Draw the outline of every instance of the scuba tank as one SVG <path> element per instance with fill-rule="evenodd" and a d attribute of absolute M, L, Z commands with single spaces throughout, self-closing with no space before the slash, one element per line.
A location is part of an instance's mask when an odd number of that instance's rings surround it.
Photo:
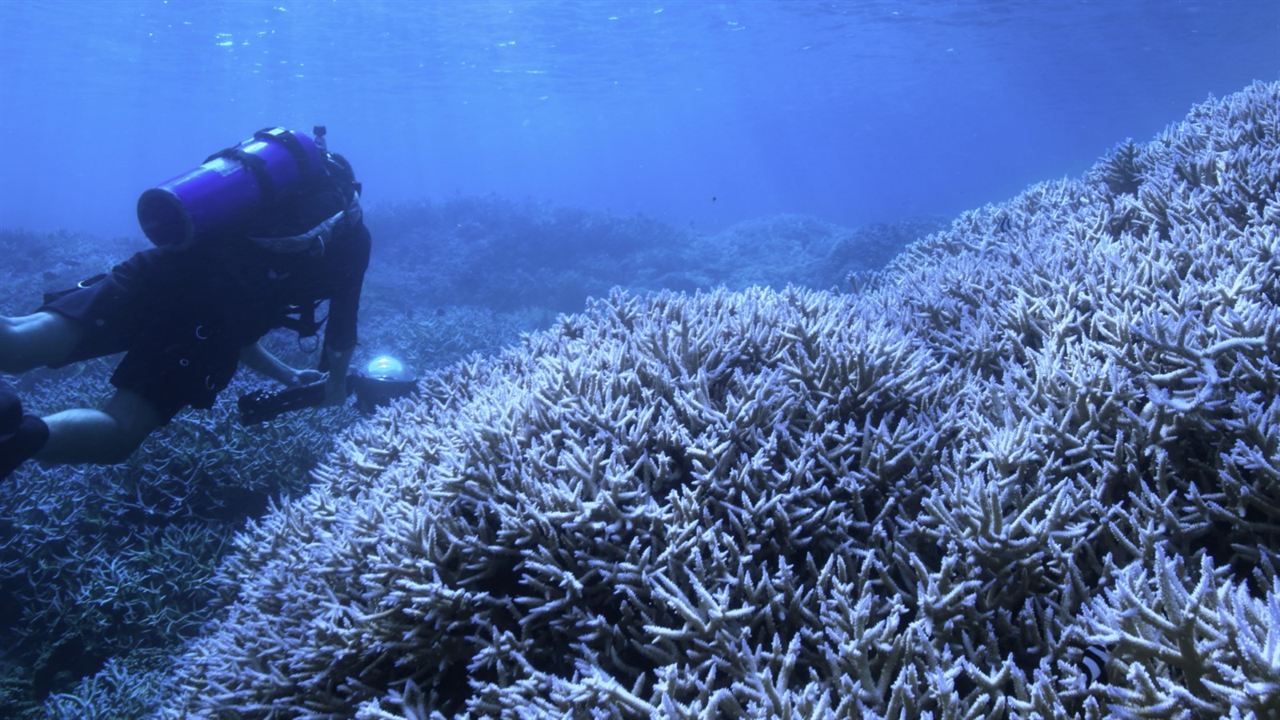
<path fill-rule="evenodd" d="M 323 146 L 323 128 L 317 128 L 320 141 L 304 133 L 276 127 L 258 131 L 250 138 L 233 147 L 215 153 L 196 168 L 145 191 L 138 200 L 137 215 L 143 232 L 157 246 L 175 245 L 217 235 L 250 218 L 256 210 L 278 199 L 286 197 L 326 173 L 327 153 Z"/>

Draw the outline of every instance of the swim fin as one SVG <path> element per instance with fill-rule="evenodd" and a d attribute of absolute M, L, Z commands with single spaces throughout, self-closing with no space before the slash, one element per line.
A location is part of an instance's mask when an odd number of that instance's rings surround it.
<path fill-rule="evenodd" d="M 0 379 L 0 439 L 16 432 L 21 422 L 23 415 L 21 401 L 8 384 Z"/>
<path fill-rule="evenodd" d="M 33 415 L 24 415 L 21 402 L 17 395 L 6 387 L 0 386 L 0 480 L 7 478 L 18 466 L 35 455 L 47 442 L 49 435 L 49 428 L 41 418 Z"/>

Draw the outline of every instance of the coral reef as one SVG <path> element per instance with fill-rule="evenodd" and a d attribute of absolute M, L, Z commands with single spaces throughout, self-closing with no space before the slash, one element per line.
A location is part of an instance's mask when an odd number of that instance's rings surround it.
<path fill-rule="evenodd" d="M 640 296 L 618 291 L 495 357 L 472 357 L 426 378 L 421 393 L 350 429 L 317 473 L 314 489 L 252 523 L 216 576 L 222 612 L 178 659 L 162 716 L 425 718 L 439 715 L 645 717 L 1274 717 L 1280 707 L 1280 590 L 1275 569 L 1280 526 L 1280 377 L 1280 85 L 1271 82 L 1204 104 L 1148 145 L 1122 145 L 1081 180 L 1038 184 L 1006 204 L 968 212 L 844 294 L 796 288 Z M 1107 657 L 1096 680 L 1081 661 L 1087 646 Z"/>
<path fill-rule="evenodd" d="M 51 694 L 33 714 L 41 717 L 73 720 L 118 720 L 122 718 L 142 718 L 154 711 L 156 699 L 162 692 L 162 684 L 166 678 L 171 652 L 165 647 L 138 649 L 126 655 L 109 658 L 98 673 L 80 679 L 70 691 Z"/>
<path fill-rule="evenodd" d="M 7 717 L 139 717 L 139 708 L 154 705 L 159 661 L 210 618 L 213 570 L 231 547 L 230 538 L 250 518 L 307 489 L 310 469 L 332 448 L 334 435 L 357 419 L 353 411 L 308 411 L 248 429 L 236 423 L 234 397 L 264 382 L 242 375 L 210 412 L 186 412 L 148 441 L 130 461 L 113 468 L 43 468 L 30 464 L 0 487 L 0 647 L 0 715 Z M 558 308 L 581 308 L 587 296 L 616 282 L 640 290 L 673 268 L 665 253 L 678 251 L 687 268 L 699 268 L 699 283 L 736 282 L 728 271 L 750 273 L 769 282 L 804 281 L 800 269 L 819 266 L 821 242 L 803 236 L 830 228 L 800 218 L 780 218 L 766 224 L 779 232 L 778 240 L 757 232 L 750 241 L 762 247 L 786 237 L 813 250 L 794 253 L 795 266 L 733 267 L 722 253 L 698 263 L 689 258 L 686 235 L 650 221 L 510 204 L 490 198 L 374 210 L 368 214 L 378 236 L 363 299 L 361 354 L 396 353 L 420 371 L 442 367 L 478 352 L 493 352 L 554 321 Z M 0 231 L 0 255 L 13 259 L 11 279 L 0 287 L 0 313 L 30 312 L 43 291 L 63 289 L 112 265 L 145 245 L 142 239 Z M 110 358 L 58 370 L 40 370 L 13 379 L 30 410 L 43 413 L 97 403 L 109 392 Z M 285 333 L 266 339 L 274 352 L 296 365 L 311 365 L 317 359 Z M 441 274 L 441 257 L 452 259 L 448 269 L 463 278 L 484 277 L 488 293 L 449 298 L 447 292 L 469 292 Z M 501 283 L 511 283 L 529 304 L 513 309 L 510 294 L 496 293 Z M 868 243 L 883 237 L 873 228 L 862 232 Z M 417 243 L 424 235 L 434 239 L 428 247 Z M 644 266 L 662 261 L 662 270 Z"/>
<path fill-rule="evenodd" d="M 171 646 L 196 630 L 205 618 L 212 592 L 209 582 L 216 562 L 228 549 L 228 539 L 248 517 L 263 513 L 271 497 L 300 494 L 306 489 L 307 471 L 332 443 L 325 424 L 346 425 L 356 416 L 351 410 L 300 414 L 270 426 L 250 430 L 235 423 L 233 403 L 223 403 L 210 413 L 185 415 L 147 442 L 127 464 L 108 468 L 27 468 L 5 482 L 0 498 L 0 613 L 7 665 L 0 673 L 0 714 L 15 718 L 21 707 L 97 671 L 108 659 Z M 101 397 L 108 373 L 104 363 L 92 363 L 72 371 L 49 372 L 24 385 L 24 394 L 37 412 L 92 403 Z M 241 379 L 234 388 L 243 392 L 250 384 Z"/>

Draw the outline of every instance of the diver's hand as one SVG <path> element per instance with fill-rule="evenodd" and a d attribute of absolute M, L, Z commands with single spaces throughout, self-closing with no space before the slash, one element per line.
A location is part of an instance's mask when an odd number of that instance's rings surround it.
<path fill-rule="evenodd" d="M 327 378 L 327 373 L 312 369 L 306 369 L 304 370 L 293 370 L 288 386 L 293 387 L 298 387 L 315 383 Z"/>

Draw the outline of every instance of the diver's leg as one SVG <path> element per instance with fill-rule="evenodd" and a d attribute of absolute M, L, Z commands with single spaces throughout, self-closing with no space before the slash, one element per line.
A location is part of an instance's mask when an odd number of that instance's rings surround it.
<path fill-rule="evenodd" d="M 78 323 L 55 312 L 41 311 L 30 315 L 15 317 L 0 317 L 0 372 L 21 373 L 36 367 L 60 364 L 68 359 L 81 338 L 82 330 Z"/>
<path fill-rule="evenodd" d="M 48 441 L 35 456 L 38 461 L 57 463 L 88 463 L 111 464 L 125 461 L 149 434 L 166 420 L 152 403 L 134 392 L 120 388 L 103 409 L 71 409 L 43 418 L 49 429 Z"/>

